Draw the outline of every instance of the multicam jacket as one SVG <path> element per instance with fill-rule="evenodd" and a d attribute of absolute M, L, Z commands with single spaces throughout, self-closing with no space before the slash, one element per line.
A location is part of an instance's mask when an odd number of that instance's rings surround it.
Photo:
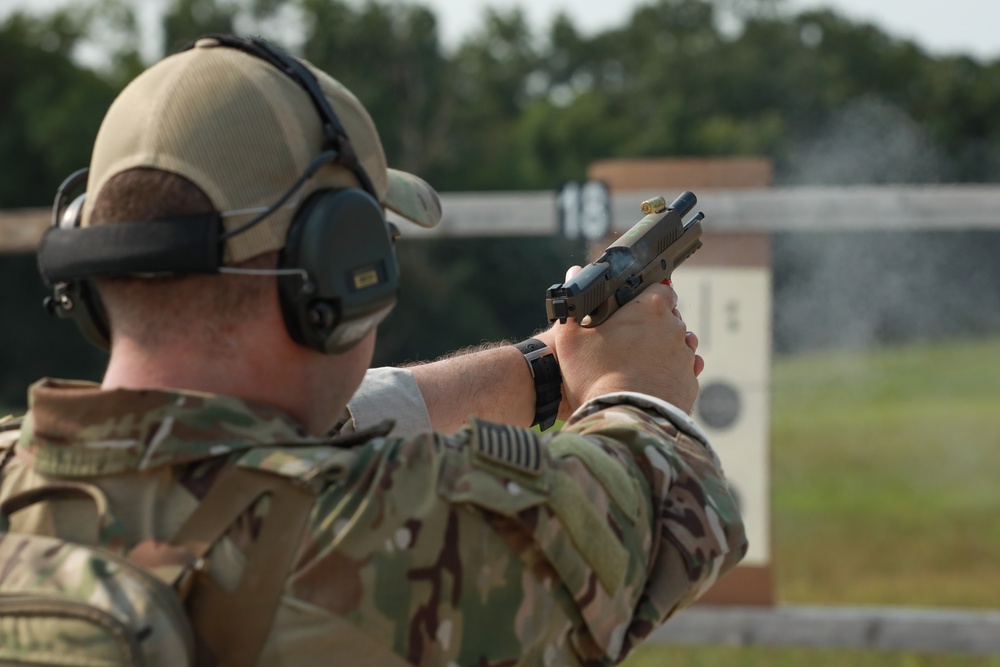
<path fill-rule="evenodd" d="M 388 435 L 390 424 L 338 438 L 309 438 L 291 418 L 276 410 L 227 397 L 188 392 L 104 390 L 85 383 L 44 380 L 31 387 L 29 411 L 21 431 L 0 435 L 0 444 L 16 447 L 0 481 L 0 499 L 54 479 L 85 478 L 103 489 L 131 544 L 150 537 L 167 540 L 204 496 L 219 472 L 235 460 L 280 475 L 320 480 L 320 490 L 296 556 L 260 665 L 505 666 L 609 665 L 620 661 L 657 626 L 695 599 L 738 562 L 747 549 L 742 524 L 716 458 L 696 427 L 672 406 L 639 394 L 613 394 L 585 404 L 560 431 L 542 436 L 531 431 L 475 421 L 452 436 L 428 433 L 405 439 Z M 36 505 L 13 516 L 12 531 L 47 533 L 86 541 L 85 520 L 75 502 Z M 212 552 L 209 571 L 222 584 L 239 577 L 244 550 L 255 540 L 254 512 L 247 512 Z"/>

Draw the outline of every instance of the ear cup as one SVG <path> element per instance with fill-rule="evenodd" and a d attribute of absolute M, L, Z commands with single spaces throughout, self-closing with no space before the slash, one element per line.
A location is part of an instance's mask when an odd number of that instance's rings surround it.
<path fill-rule="evenodd" d="M 110 349 L 110 330 L 106 312 L 93 281 L 82 280 L 65 283 L 57 283 L 53 288 L 53 295 L 45 300 L 44 305 L 50 313 L 59 317 L 73 320 L 87 341 L 100 348 L 106 350 Z"/>
<path fill-rule="evenodd" d="M 297 272 L 279 276 L 279 295 L 286 327 L 293 340 L 312 349 L 329 354 L 343 353 L 354 346 L 388 314 L 396 303 L 399 287 L 399 267 L 382 209 L 372 196 L 360 189 L 337 189 L 315 192 L 300 208 L 292 222 L 281 258 L 281 270 Z"/>
<path fill-rule="evenodd" d="M 50 314 L 74 321 L 88 342 L 104 350 L 110 349 L 110 329 L 106 312 L 93 281 L 81 280 L 69 282 L 58 282 L 52 286 L 52 295 L 44 300 L 44 305 Z M 55 214 L 60 228 L 80 227 L 86 194 L 82 194 L 77 197 L 59 214 L 60 201 L 57 197 Z M 41 274 L 45 274 L 40 264 Z"/>

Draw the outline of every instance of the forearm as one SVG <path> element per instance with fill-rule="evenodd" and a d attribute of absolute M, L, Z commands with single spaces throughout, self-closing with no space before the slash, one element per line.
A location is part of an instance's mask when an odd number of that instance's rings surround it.
<path fill-rule="evenodd" d="M 523 355 L 510 344 L 496 343 L 454 353 L 433 362 L 401 368 L 379 368 L 370 370 L 348 406 L 347 417 L 341 428 L 341 434 L 371 427 L 387 418 L 396 421 L 392 434 L 401 437 L 411 437 L 430 430 L 456 432 L 472 415 L 483 420 L 527 427 L 533 423 L 535 412 L 535 388 L 529 367 Z M 535 336 L 551 347 L 553 343 L 550 330 Z"/>
<path fill-rule="evenodd" d="M 435 430 L 453 432 L 462 426 L 471 415 L 483 420 L 528 427 L 532 424 L 535 410 L 535 389 L 529 368 L 522 354 L 510 344 L 499 344 L 463 352 L 429 363 L 409 367 L 425 401 L 430 421 Z"/>

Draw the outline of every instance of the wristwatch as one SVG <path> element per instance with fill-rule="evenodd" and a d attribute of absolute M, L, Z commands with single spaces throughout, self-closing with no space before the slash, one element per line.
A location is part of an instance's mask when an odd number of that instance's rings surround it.
<path fill-rule="evenodd" d="M 538 425 L 543 431 L 553 426 L 557 417 L 562 397 L 561 392 L 561 383 L 562 379 L 559 364 L 551 348 L 536 338 L 531 338 L 514 345 L 523 354 L 533 377 L 536 391 L 536 400 L 534 421 L 532 425 Z"/>

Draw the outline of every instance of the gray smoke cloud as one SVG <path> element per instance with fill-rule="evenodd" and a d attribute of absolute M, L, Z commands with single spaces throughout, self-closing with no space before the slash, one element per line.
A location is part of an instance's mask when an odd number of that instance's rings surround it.
<path fill-rule="evenodd" d="M 882 343 L 999 334 L 1000 325 L 1000 232 L 972 230 L 952 232 L 905 231 L 891 232 L 819 232 L 776 235 L 774 247 L 775 293 L 775 346 L 777 351 L 835 347 L 865 347 Z M 942 183 L 953 179 L 954 168 L 917 123 L 899 108 L 871 96 L 856 99 L 837 111 L 814 136 L 801 141 L 776 179 L 783 185 L 817 185 Z"/>
<path fill-rule="evenodd" d="M 781 184 L 792 185 L 806 184 L 825 185 L 913 183 L 938 183 L 953 180 L 955 170 L 943 153 L 927 135 L 926 131 L 904 111 L 874 96 L 864 96 L 853 100 L 831 115 L 827 123 L 815 134 L 799 142 L 785 167 L 780 170 L 777 179 Z"/>
<path fill-rule="evenodd" d="M 965 232 L 866 232 L 778 234 L 774 240 L 774 274 L 775 296 L 774 331 L 775 350 L 779 352 L 819 348 L 860 348 L 879 344 L 1000 334 L 1000 244 L 1000 232 L 978 230 Z"/>

